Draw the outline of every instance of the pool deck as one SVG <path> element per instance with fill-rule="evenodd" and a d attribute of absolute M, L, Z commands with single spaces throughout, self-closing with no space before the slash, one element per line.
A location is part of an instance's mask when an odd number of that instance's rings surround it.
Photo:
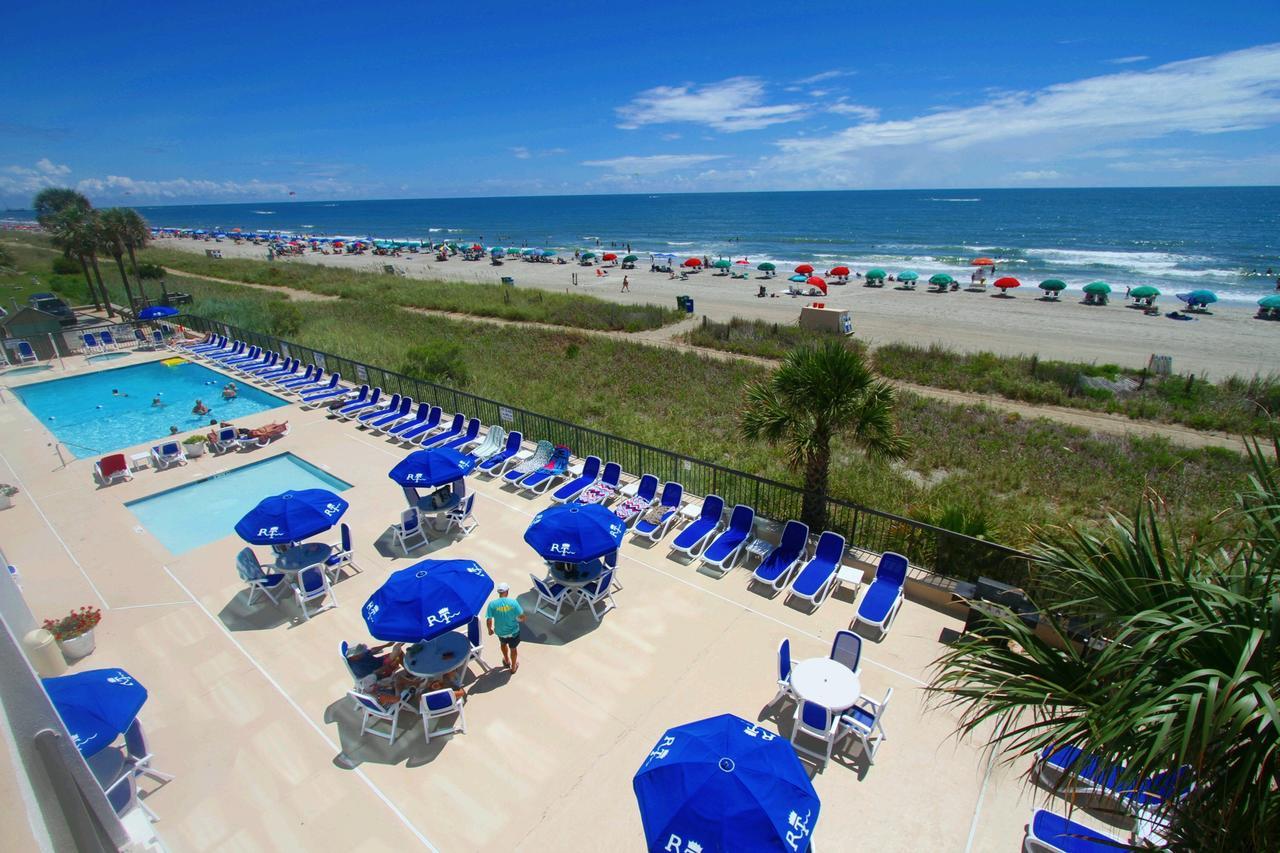
<path fill-rule="evenodd" d="M 25 596 L 38 619 L 88 603 L 103 607 L 95 652 L 71 670 L 120 665 L 147 686 L 151 696 L 141 715 L 158 768 L 177 776 L 146 799 L 161 819 L 155 829 L 171 850 L 644 850 L 631 778 L 665 728 L 728 711 L 789 734 L 792 708 L 764 709 L 775 692 L 777 645 L 790 636 L 794 661 L 824 655 L 855 612 L 852 595 L 840 592 L 812 615 L 750 589 L 742 567 L 717 580 L 669 557 L 667 546 L 623 545 L 617 606 L 598 625 L 585 610 L 556 625 L 530 614 L 517 676 L 497 668 L 469 684 L 465 734 L 425 742 L 415 714 L 394 745 L 359 735 L 359 719 L 345 696 L 352 683 L 337 653 L 340 641 L 368 641 L 359 607 L 391 571 L 430 556 L 474 559 L 524 600 L 543 563 L 520 539 L 530 519 L 550 499 L 528 498 L 472 476 L 478 526 L 468 538 L 440 540 L 408 557 L 389 557 L 388 527 L 404 507 L 403 495 L 385 473 L 407 451 L 344 423 L 293 407 L 261 413 L 240 426 L 288 418 L 292 434 L 266 448 L 218 457 L 206 455 L 181 468 L 137 473 L 132 481 L 100 489 L 92 480 L 92 458 L 58 463 L 45 428 L 6 392 L 0 405 L 0 479 L 21 487 L 13 508 L 0 513 L 0 545 L 21 571 Z M 814 838 L 820 850 L 983 851 L 1019 849 L 1025 821 L 1047 795 L 1025 785 L 1026 762 L 995 764 L 976 744 L 953 739 L 954 715 L 927 703 L 923 689 L 943 631 L 963 627 L 954 617 L 908 601 L 885 641 L 864 643 L 862 693 L 877 697 L 895 690 L 884 724 L 889 736 L 871 768 L 855 748 L 814 777 L 823 808 Z M 139 526 L 123 503 L 287 450 L 353 484 L 346 496 L 358 568 L 334 587 L 339 606 L 302 623 L 291 600 L 275 607 L 261 599 L 250 609 L 232 563 L 242 544 L 234 535 L 175 557 Z M 110 368 L 166 355 L 141 353 L 103 365 Z M 497 643 L 486 637 L 485 659 L 501 664 Z M 68 373 L 91 369 L 82 358 L 67 358 Z M 33 381 L 64 375 L 56 366 Z"/>

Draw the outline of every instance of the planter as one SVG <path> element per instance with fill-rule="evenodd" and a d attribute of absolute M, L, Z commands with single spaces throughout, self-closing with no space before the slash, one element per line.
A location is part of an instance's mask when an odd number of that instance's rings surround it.
<path fill-rule="evenodd" d="M 57 641 L 64 655 L 69 661 L 82 658 L 93 652 L 95 648 L 94 629 L 90 630 L 76 637 Z"/>
<path fill-rule="evenodd" d="M 8 509 L 13 506 L 13 500 L 11 496 L 0 493 L 0 510 Z"/>
<path fill-rule="evenodd" d="M 200 443 L 184 444 L 185 452 L 188 458 L 193 458 L 201 456 L 205 453 L 207 445 L 204 441 Z"/>

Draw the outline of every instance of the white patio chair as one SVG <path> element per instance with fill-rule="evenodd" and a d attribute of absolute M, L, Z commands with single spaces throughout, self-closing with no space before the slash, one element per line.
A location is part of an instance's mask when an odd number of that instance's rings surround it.
<path fill-rule="evenodd" d="M 355 690 L 349 691 L 348 695 L 362 713 L 361 732 L 362 737 L 367 733 L 394 743 L 398 728 L 398 719 L 402 710 L 411 711 L 415 710 L 409 699 L 413 691 L 406 689 L 401 695 L 398 701 L 386 708 L 375 698 Z M 386 727 L 379 727 L 379 723 L 385 723 Z"/>
<path fill-rule="evenodd" d="M 103 790 L 116 815 L 123 818 L 136 808 L 141 808 L 151 822 L 155 822 L 158 818 L 138 796 L 137 775 L 132 772 L 126 772 Z"/>
<path fill-rule="evenodd" d="M 789 638 L 783 638 L 780 642 L 777 654 L 777 692 L 773 698 L 768 704 L 772 705 L 784 698 L 794 700 L 795 696 L 790 680 L 792 667 Z"/>
<path fill-rule="evenodd" d="M 327 603 L 319 608 L 316 613 L 338 605 L 332 590 L 330 582 L 323 563 L 317 563 L 298 571 L 294 591 L 295 599 L 305 621 L 309 621 L 312 615 L 307 606 L 308 602 L 327 599 Z"/>
<path fill-rule="evenodd" d="M 604 614 L 616 607 L 612 594 L 613 570 L 606 570 L 597 580 L 587 584 L 580 590 L 581 600 L 587 604 L 596 621 L 600 622 Z"/>
<path fill-rule="evenodd" d="M 538 595 L 534 608 L 534 612 L 547 618 L 554 624 L 562 617 L 561 610 L 569 592 L 568 588 L 552 581 L 545 581 L 530 573 L 530 576 Z"/>
<path fill-rule="evenodd" d="M 274 591 L 279 589 L 286 583 L 287 575 L 277 573 L 269 574 L 265 573 L 255 553 L 250 548 L 245 547 L 237 554 L 236 563 L 236 568 L 239 575 L 249 586 L 248 606 L 252 606 L 256 593 L 261 592 L 270 600 L 273 605 L 279 605 Z"/>
<path fill-rule="evenodd" d="M 354 687 L 357 692 L 365 691 L 373 685 L 377 679 L 377 674 L 376 669 L 362 676 L 357 674 L 352 666 L 348 656 L 349 652 L 349 647 L 347 641 L 342 641 L 340 647 L 340 651 L 344 664 L 352 678 Z"/>
<path fill-rule="evenodd" d="M 144 775 L 162 783 L 166 783 L 176 778 L 171 774 L 165 773 L 154 768 L 151 764 L 152 754 L 148 749 L 143 730 L 139 721 L 135 719 L 125 731 L 126 768 L 136 776 Z"/>
<path fill-rule="evenodd" d="M 843 665 L 856 675 L 860 674 L 862 639 L 858 634 L 847 630 L 840 630 L 835 634 L 829 658 Z"/>
<path fill-rule="evenodd" d="M 480 620 L 478 616 L 470 620 L 467 627 L 467 633 L 470 649 L 468 655 L 468 664 L 472 661 L 477 662 L 485 673 L 493 668 L 482 659 L 483 647 Z"/>
<path fill-rule="evenodd" d="M 447 525 L 443 533 L 447 534 L 457 527 L 465 537 L 479 524 L 472 513 L 475 497 L 475 492 L 464 497 L 459 505 L 446 513 Z"/>
<path fill-rule="evenodd" d="M 445 688 L 423 694 L 421 698 L 421 713 L 425 738 L 428 742 L 434 737 L 466 732 L 464 706 L 451 688 Z M 432 721 L 439 719 L 456 714 L 456 719 L 451 727 L 432 730 Z"/>
<path fill-rule="evenodd" d="M 428 544 L 429 541 L 424 527 L 423 527 L 420 514 L 416 507 L 410 507 L 402 512 L 400 522 L 393 526 L 393 536 L 407 557 L 410 551 L 409 542 L 413 540 L 421 540 L 421 544 Z"/>
<path fill-rule="evenodd" d="M 358 569 L 353 562 L 353 551 L 350 530 L 346 523 L 341 523 L 340 528 L 340 541 L 330 546 L 331 552 L 325 561 L 325 571 L 330 577 L 331 582 L 335 582 L 340 574 L 342 569 L 349 566 Z"/>
<path fill-rule="evenodd" d="M 882 723 L 884 713 L 894 691 L 890 687 L 886 692 L 884 698 L 878 703 L 866 696 L 861 696 L 855 705 L 842 714 L 839 721 L 842 734 L 847 734 L 857 739 L 862 745 L 869 764 L 874 764 L 875 756 L 880 746 L 887 738 Z"/>
<path fill-rule="evenodd" d="M 829 761 L 839 733 L 840 720 L 839 715 L 822 706 L 809 701 L 801 701 L 796 708 L 791 740 L 796 751 L 821 762 L 820 766 L 823 770 Z M 824 748 L 820 751 L 801 745 L 797 739 L 803 735 L 821 741 Z"/>

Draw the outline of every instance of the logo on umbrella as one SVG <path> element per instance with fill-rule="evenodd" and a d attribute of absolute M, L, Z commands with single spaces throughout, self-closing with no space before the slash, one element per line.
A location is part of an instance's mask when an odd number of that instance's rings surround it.
<path fill-rule="evenodd" d="M 456 611 L 451 611 L 448 606 L 444 606 L 435 614 L 427 617 L 427 626 L 430 627 L 440 624 L 447 624 L 463 615 Z"/>
<path fill-rule="evenodd" d="M 374 619 L 381 608 L 377 603 L 370 601 L 366 603 L 365 611 L 366 619 Z"/>
<path fill-rule="evenodd" d="M 762 729 L 754 725 L 752 725 L 743 730 L 744 734 L 753 737 L 760 737 L 762 741 L 767 742 L 776 739 L 778 735 L 765 729 Z"/>
<path fill-rule="evenodd" d="M 646 764 L 655 759 L 659 760 L 663 759 L 668 755 L 670 747 L 674 745 L 675 741 L 674 736 L 665 736 L 649 754 L 649 758 Z"/>
<path fill-rule="evenodd" d="M 116 674 L 106 678 L 109 683 L 125 686 L 131 686 L 135 684 L 133 677 L 123 671 L 118 671 Z"/>
<path fill-rule="evenodd" d="M 324 513 L 327 517 L 331 517 L 343 511 L 341 505 L 333 503 L 329 503 L 325 505 Z"/>
<path fill-rule="evenodd" d="M 786 841 L 793 850 L 798 850 L 800 842 L 808 838 L 810 833 L 809 823 L 811 818 L 811 811 L 807 811 L 802 818 L 796 811 L 792 810 L 789 815 L 788 822 L 793 831 L 786 833 Z"/>
<path fill-rule="evenodd" d="M 568 556 L 572 551 L 571 543 L 563 542 L 561 543 L 555 543 L 549 546 L 548 549 L 551 553 L 563 556 Z"/>
<path fill-rule="evenodd" d="M 672 833 L 663 850 L 672 853 L 703 853 L 704 847 L 699 842 L 692 840 L 683 841 L 678 835 Z M 682 844 L 686 845 L 682 848 Z"/>
<path fill-rule="evenodd" d="M 269 528 L 260 528 L 258 534 L 259 537 L 268 538 L 279 538 L 283 536 L 278 526 L 273 526 Z"/>

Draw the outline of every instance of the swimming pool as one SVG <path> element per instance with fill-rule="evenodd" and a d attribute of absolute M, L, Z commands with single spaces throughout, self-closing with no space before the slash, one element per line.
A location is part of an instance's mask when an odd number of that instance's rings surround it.
<path fill-rule="evenodd" d="M 222 388 L 231 378 L 202 366 L 186 361 L 170 366 L 157 361 L 19 386 L 10 390 L 77 457 L 94 456 L 166 437 L 174 425 L 182 434 L 208 425 L 211 420 L 229 421 L 285 405 L 284 400 L 248 385 L 237 383 L 238 395 L 234 400 L 222 400 Z M 210 411 L 201 417 L 191 413 L 195 399 L 201 399 Z"/>
<path fill-rule="evenodd" d="M 168 550 L 177 555 L 234 534 L 234 524 L 263 498 L 291 489 L 321 488 L 339 492 L 349 489 L 351 485 L 288 452 L 125 504 L 144 528 L 157 538 Z"/>
<path fill-rule="evenodd" d="M 131 353 L 125 352 L 111 352 L 87 356 L 86 360 L 91 363 L 97 363 L 130 357 Z"/>

